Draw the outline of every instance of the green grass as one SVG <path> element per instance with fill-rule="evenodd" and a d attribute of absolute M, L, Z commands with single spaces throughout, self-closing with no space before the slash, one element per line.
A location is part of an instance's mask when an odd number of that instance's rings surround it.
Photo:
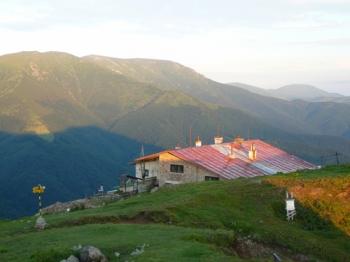
<path fill-rule="evenodd" d="M 330 178 L 349 177 L 350 175 L 350 166 L 348 163 L 347 165 L 333 166 L 327 166 L 321 169 L 317 170 L 306 170 L 293 173 L 289 174 L 283 174 L 276 176 L 274 176 L 274 178 L 281 177 L 288 178 L 288 180 L 295 179 L 313 179 Z"/>
<path fill-rule="evenodd" d="M 210 234 L 215 234 L 215 231 L 186 228 L 162 225 L 129 225 L 121 224 L 119 225 L 107 224 L 105 225 L 88 225 L 71 228 L 54 229 L 41 232 L 34 232 L 22 235 L 17 235 L 0 240 L 0 246 L 6 245 L 3 249 L 8 251 L 0 255 L 1 261 L 23 261 L 29 258 L 33 261 L 56 259 L 55 262 L 67 257 L 73 253 L 72 247 L 79 244 L 84 245 L 93 245 L 101 248 L 102 252 L 108 256 L 111 261 L 124 261 L 130 259 L 134 261 L 164 261 L 176 257 L 181 260 L 192 261 L 239 261 L 241 259 L 226 255 L 214 245 L 209 243 L 203 243 L 191 240 L 192 238 L 197 237 L 207 238 Z M 139 256 L 134 258 L 129 254 L 137 247 L 146 243 L 145 252 Z M 121 253 L 120 258 L 115 257 L 114 252 Z"/>
<path fill-rule="evenodd" d="M 123 261 L 130 259 L 129 253 L 138 245 L 146 243 L 145 253 L 132 260 L 139 261 L 170 261 L 176 257 L 178 261 L 239 261 L 247 258 L 253 261 L 266 261 L 272 257 L 254 257 L 242 255 L 236 247 L 242 238 L 247 238 L 255 243 L 278 253 L 287 261 L 294 260 L 296 255 L 304 254 L 310 259 L 322 261 L 350 261 L 350 237 L 340 228 L 335 226 L 332 220 L 322 217 L 322 205 L 311 207 L 304 204 L 303 197 L 297 206 L 298 216 L 295 222 L 286 222 L 284 208 L 285 184 L 278 184 L 282 181 L 302 184 L 327 179 L 337 188 L 338 180 L 350 179 L 350 166 L 332 167 L 321 170 L 297 173 L 286 176 L 275 176 L 266 178 L 242 179 L 231 181 L 217 181 L 183 185 L 169 188 L 163 188 L 156 193 L 144 194 L 125 200 L 109 204 L 101 208 L 45 216 L 51 228 L 39 233 L 32 229 L 34 218 L 24 218 L 20 220 L 0 222 L 0 261 L 19 261 L 28 260 L 31 256 L 33 261 L 40 261 L 42 257 L 47 260 L 63 257 L 72 252 L 70 247 L 80 244 L 90 244 L 98 247 L 111 258 L 117 261 L 113 256 L 113 252 L 121 252 Z M 338 215 L 346 209 L 341 201 L 328 204 L 338 207 L 332 211 Z"/>

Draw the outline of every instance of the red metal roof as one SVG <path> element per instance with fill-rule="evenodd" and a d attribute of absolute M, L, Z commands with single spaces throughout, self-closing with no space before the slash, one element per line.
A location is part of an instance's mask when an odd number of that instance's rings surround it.
<path fill-rule="evenodd" d="M 227 143 L 216 145 L 207 145 L 199 147 L 193 147 L 167 151 L 171 154 L 183 160 L 200 166 L 226 179 L 232 179 L 240 177 L 252 177 L 273 174 L 279 172 L 286 173 L 304 169 L 314 169 L 316 166 L 271 145 L 259 140 L 248 140 L 238 144 Z M 257 150 L 257 159 L 253 161 L 248 159 L 248 153 L 252 144 L 254 144 Z M 234 158 L 232 158 L 228 155 L 233 152 Z"/>
<path fill-rule="evenodd" d="M 154 160 L 158 159 L 160 154 L 167 152 L 168 151 L 163 151 L 161 152 L 152 154 L 140 157 L 134 160 L 135 163 L 143 161 L 147 161 Z"/>

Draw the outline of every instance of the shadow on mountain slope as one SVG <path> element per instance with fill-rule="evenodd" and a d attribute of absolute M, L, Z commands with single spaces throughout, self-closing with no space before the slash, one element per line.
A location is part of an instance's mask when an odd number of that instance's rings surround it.
<path fill-rule="evenodd" d="M 129 163 L 140 153 L 141 143 L 126 137 L 94 127 L 84 127 L 82 128 L 72 128 L 53 134 L 54 137 L 41 137 L 29 134 L 17 135 L 1 132 L 0 137 L 0 217 L 15 217 L 32 214 L 36 208 L 36 200 L 31 191 L 33 186 L 39 183 L 47 187 L 44 197 L 44 205 L 59 201 L 65 201 L 82 197 L 93 194 L 100 185 L 104 185 L 107 190 L 111 189 L 119 183 L 118 176 L 127 173 L 133 173 L 133 166 Z M 147 144 L 144 150 L 148 153 L 159 150 L 159 148 Z"/>

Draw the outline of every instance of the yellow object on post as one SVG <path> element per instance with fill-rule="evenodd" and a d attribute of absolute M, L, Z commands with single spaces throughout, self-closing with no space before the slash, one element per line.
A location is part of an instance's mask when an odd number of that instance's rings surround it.
<path fill-rule="evenodd" d="M 32 189 L 33 193 L 36 194 L 43 194 L 45 190 L 45 186 L 43 186 L 39 184 L 38 186 L 34 186 Z"/>
<path fill-rule="evenodd" d="M 42 199 L 41 197 L 42 195 L 45 191 L 45 186 L 43 186 L 39 184 L 39 185 L 33 187 L 32 190 L 33 194 L 37 195 L 38 196 L 38 200 L 39 214 L 41 217 L 42 211 L 41 213 L 42 205 Z"/>

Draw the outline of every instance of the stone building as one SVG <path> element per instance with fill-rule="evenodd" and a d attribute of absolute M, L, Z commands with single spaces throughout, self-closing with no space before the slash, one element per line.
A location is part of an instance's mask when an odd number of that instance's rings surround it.
<path fill-rule="evenodd" d="M 287 173 L 299 170 L 308 169 L 315 169 L 316 166 L 260 140 L 246 140 L 238 138 L 233 141 L 225 144 L 222 137 L 215 137 L 213 145 L 203 145 L 198 137 L 194 147 L 182 148 L 178 148 L 164 151 L 135 159 L 136 177 L 141 178 L 156 177 L 160 186 L 167 184 L 176 184 L 201 181 L 210 180 L 233 179 L 241 177 L 251 177 L 269 175 L 280 173 Z"/>

